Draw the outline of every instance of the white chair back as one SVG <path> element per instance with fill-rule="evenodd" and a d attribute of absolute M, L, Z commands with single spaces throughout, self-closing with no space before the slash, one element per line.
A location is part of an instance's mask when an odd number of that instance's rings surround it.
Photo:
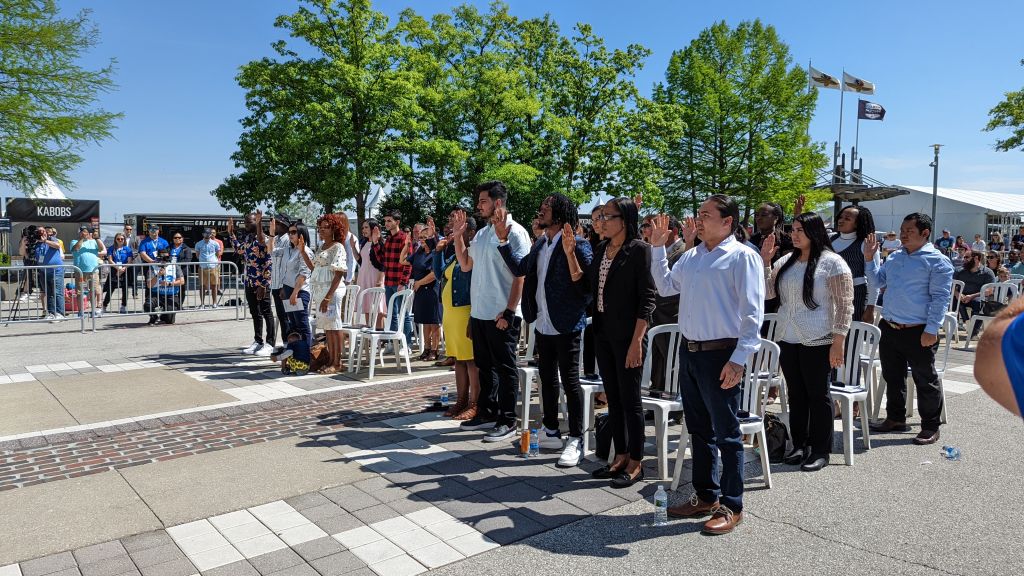
<path fill-rule="evenodd" d="M 952 280 L 951 297 L 948 311 L 957 314 L 960 306 L 960 300 L 959 298 L 963 291 L 965 284 L 963 281 L 957 280 Z"/>
<path fill-rule="evenodd" d="M 943 318 L 943 329 L 945 336 L 940 353 L 936 359 L 936 371 L 940 374 L 944 373 L 948 360 L 950 350 L 953 339 L 951 335 L 956 334 L 958 319 L 957 315 L 948 311 Z"/>
<path fill-rule="evenodd" d="M 1007 303 L 1017 297 L 1019 290 L 1019 284 L 1012 282 L 998 282 L 994 283 L 988 283 L 982 286 L 981 291 L 981 297 L 986 300 L 991 301 Z M 987 295 L 990 289 L 992 290 L 992 295 Z"/>
<path fill-rule="evenodd" d="M 653 345 L 657 338 L 667 339 L 668 345 L 665 359 L 666 364 L 665 375 L 666 382 L 664 391 L 669 399 L 675 399 L 679 394 L 679 377 L 680 363 L 679 346 L 682 339 L 680 329 L 677 323 L 656 326 L 647 332 L 647 352 L 644 357 L 641 381 L 641 387 L 650 388 L 653 365 Z"/>
<path fill-rule="evenodd" d="M 760 348 L 748 360 L 744 368 L 745 372 L 740 385 L 743 387 L 740 409 L 746 411 L 752 416 L 760 416 L 764 414 L 765 398 L 761 393 L 761 383 L 767 382 L 758 376 L 763 373 L 774 374 L 779 373 L 779 363 L 780 351 L 779 347 L 775 342 L 762 338 L 760 342 Z"/>
<path fill-rule="evenodd" d="M 368 314 L 371 316 L 368 321 L 368 326 L 372 328 L 376 326 L 385 296 L 385 287 L 375 287 L 362 290 L 359 296 L 357 306 L 357 317 L 361 317 Z M 390 314 L 390 308 L 387 313 Z"/>
<path fill-rule="evenodd" d="M 880 330 L 877 326 L 853 320 L 845 340 L 844 365 L 837 370 L 835 385 L 851 385 L 855 387 L 863 386 L 860 380 L 861 374 L 861 362 L 865 360 L 873 361 L 877 356 L 880 337 Z"/>
<path fill-rule="evenodd" d="M 410 289 L 404 289 L 393 294 L 388 302 L 386 320 L 385 318 L 384 330 L 389 331 L 394 322 L 393 318 L 397 300 L 398 306 L 398 314 L 396 326 L 399 333 L 403 333 L 404 322 L 407 315 L 411 313 L 412 306 L 414 298 L 414 292 Z"/>
<path fill-rule="evenodd" d="M 765 313 L 763 316 L 763 326 L 767 323 L 767 329 L 765 335 L 766 339 L 774 342 L 776 339 L 776 335 L 778 315 L 777 313 Z"/>
<path fill-rule="evenodd" d="M 361 287 L 355 284 L 351 284 L 344 287 L 343 300 L 343 310 L 342 321 L 345 326 L 349 326 L 353 324 L 355 320 L 356 308 L 359 301 L 359 295 L 361 291 Z"/>

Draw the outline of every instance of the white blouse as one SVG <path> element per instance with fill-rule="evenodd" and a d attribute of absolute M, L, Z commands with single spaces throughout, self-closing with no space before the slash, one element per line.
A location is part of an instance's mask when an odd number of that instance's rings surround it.
<path fill-rule="evenodd" d="M 780 280 L 777 294 L 775 288 L 775 281 L 780 268 L 791 258 L 792 252 L 780 258 L 771 269 L 766 268 L 766 286 L 768 299 L 778 295 L 780 299 L 775 340 L 812 346 L 830 344 L 834 334 L 848 334 L 853 310 L 853 284 L 851 271 L 845 261 L 836 253 L 826 250 L 821 253 L 814 273 L 813 298 L 818 305 L 814 310 L 808 308 L 803 301 L 803 282 L 807 263 L 798 261 L 787 270 Z"/>

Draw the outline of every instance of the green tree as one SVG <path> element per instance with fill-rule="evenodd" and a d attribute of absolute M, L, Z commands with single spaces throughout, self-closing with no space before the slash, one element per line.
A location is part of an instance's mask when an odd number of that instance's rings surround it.
<path fill-rule="evenodd" d="M 706 29 L 684 49 L 673 53 L 666 74 L 666 82 L 655 87 L 654 101 L 681 107 L 684 125 L 682 136 L 661 159 L 665 173 L 663 184 L 668 207 L 674 211 L 694 210 L 709 194 L 722 193 L 740 197 L 744 207 L 744 221 L 761 202 L 774 201 L 789 206 L 800 193 L 807 193 L 810 204 L 820 200 L 821 193 L 810 194 L 817 170 L 827 163 L 821 143 L 812 143 L 806 131 L 816 105 L 817 91 L 807 92 L 807 75 L 802 67 L 793 65 L 788 46 L 780 40 L 774 28 L 755 20 L 731 28 L 723 21 Z"/>
<path fill-rule="evenodd" d="M 372 10 L 370 0 L 305 0 L 295 13 L 278 17 L 275 24 L 296 41 L 293 48 L 285 39 L 273 43 L 277 58 L 266 58 L 244 65 L 236 79 L 245 90 L 250 115 L 242 120 L 243 130 L 233 160 L 242 173 L 230 177 L 213 192 L 222 205 L 244 210 L 260 203 L 282 204 L 295 200 L 312 200 L 330 211 L 353 205 L 360 223 L 366 216 L 366 203 L 373 187 L 384 184 L 410 171 L 404 158 L 411 145 L 407 138 L 421 115 L 417 100 L 417 72 L 400 66 L 407 53 L 385 15 Z"/>
<path fill-rule="evenodd" d="M 989 111 L 989 121 L 984 129 L 986 131 L 992 131 L 1003 128 L 1011 129 L 1010 137 L 996 140 L 995 148 L 1000 151 L 1008 151 L 1020 148 L 1024 151 L 1024 89 L 1005 93 L 1005 98 Z M 1024 66 L 1024 59 L 1020 63 Z"/>
<path fill-rule="evenodd" d="M 78 64 L 79 59 L 100 40 L 98 29 L 90 22 L 88 10 L 69 18 L 60 18 L 55 0 L 0 0 L 0 180 L 27 194 L 43 183 L 48 175 L 58 184 L 71 188 L 70 172 L 83 161 L 80 152 L 85 145 L 111 137 L 114 124 L 122 115 L 105 111 L 95 106 L 99 95 L 114 88 L 112 78 L 115 61 L 98 70 L 88 70 Z"/>

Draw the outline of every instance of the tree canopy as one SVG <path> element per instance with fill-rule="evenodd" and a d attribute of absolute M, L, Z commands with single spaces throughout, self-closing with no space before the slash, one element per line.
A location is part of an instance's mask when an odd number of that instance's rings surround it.
<path fill-rule="evenodd" d="M 1000 151 L 1010 151 L 1018 148 L 1024 151 L 1024 89 L 1016 91 L 1008 92 L 1004 95 L 1004 99 L 989 111 L 989 121 L 984 129 L 986 131 L 993 131 L 998 129 L 1007 128 L 1011 130 L 1011 134 L 1006 138 L 996 140 L 995 148 Z M 1024 66 L 1024 59 L 1020 62 Z"/>
<path fill-rule="evenodd" d="M 87 144 L 99 142 L 111 136 L 115 120 L 122 116 L 95 107 L 99 95 L 114 88 L 112 77 L 114 61 L 99 70 L 88 70 L 79 65 L 80 58 L 99 42 L 99 32 L 89 19 L 89 11 L 83 11 L 70 18 L 60 18 L 55 0 L 0 0 L 0 179 L 28 195 L 48 177 L 60 185 L 73 187 L 69 174 L 82 162 L 81 149 Z"/>

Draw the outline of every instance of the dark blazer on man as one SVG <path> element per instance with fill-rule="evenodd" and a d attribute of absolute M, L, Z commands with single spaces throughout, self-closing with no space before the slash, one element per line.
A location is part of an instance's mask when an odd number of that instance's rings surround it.
<path fill-rule="evenodd" d="M 559 244 L 553 248 L 548 265 L 544 288 L 548 311 L 552 324 L 560 335 L 584 330 L 586 321 L 586 310 L 590 295 L 586 287 L 585 276 L 576 282 L 572 281 L 565 252 Z M 538 312 L 538 305 L 536 296 L 539 278 L 538 271 L 538 259 L 541 251 L 548 239 L 545 233 L 535 242 L 529 253 L 519 261 L 515 260 L 509 245 L 498 246 L 499 251 L 510 270 L 517 277 L 525 277 L 521 303 L 524 319 L 528 323 L 536 322 Z M 592 258 L 591 243 L 577 235 L 575 251 L 577 260 L 585 273 Z M 557 242 L 562 243 L 559 235 Z"/>
<path fill-rule="evenodd" d="M 598 334 L 609 340 L 627 340 L 632 338 L 637 319 L 645 320 L 650 324 L 655 304 L 656 289 L 651 273 L 651 246 L 638 238 L 624 244 L 613 260 L 607 275 L 603 297 L 605 308 L 603 315 L 597 311 L 600 265 L 609 244 L 608 240 L 601 242 L 598 246 L 591 263 L 585 274 L 594 304 L 594 325 Z"/>

